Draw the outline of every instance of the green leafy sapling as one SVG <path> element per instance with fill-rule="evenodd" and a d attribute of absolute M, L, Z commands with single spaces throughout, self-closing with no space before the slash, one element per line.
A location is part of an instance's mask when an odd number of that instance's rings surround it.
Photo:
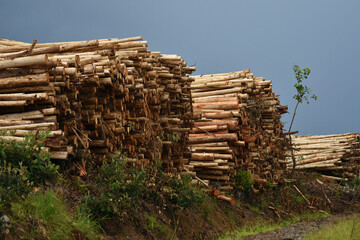
<path fill-rule="evenodd" d="M 298 64 L 297 66 L 296 63 L 293 67 L 294 75 L 295 73 L 296 82 L 294 86 L 297 92 L 293 97 L 297 102 L 297 103 L 294 110 L 291 122 L 289 129 L 289 132 L 291 132 L 292 127 L 296 113 L 298 107 L 300 103 L 307 102 L 305 103 L 309 104 L 309 99 L 312 99 L 317 100 L 318 97 L 314 94 L 311 95 L 312 90 L 303 83 L 304 80 L 307 79 L 311 72 L 311 68 L 307 68 L 301 69 Z M 292 172 L 293 173 L 295 169 L 296 163 L 293 149 L 291 149 L 293 163 L 293 167 Z M 289 135 L 290 143 L 292 146 L 292 142 L 291 135 Z"/>

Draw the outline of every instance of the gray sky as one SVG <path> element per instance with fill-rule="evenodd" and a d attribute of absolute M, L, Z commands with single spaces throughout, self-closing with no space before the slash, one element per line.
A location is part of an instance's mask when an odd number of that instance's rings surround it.
<path fill-rule="evenodd" d="M 181 1 L 165 0 L 122 1 L 66 0 L 58 1 L 0 0 L 0 38 L 31 42 L 36 39 L 40 42 L 69 41 L 116 37 L 121 38 L 140 35 L 149 42 L 149 50 L 182 56 L 189 65 L 196 64 L 197 70 L 194 74 L 205 74 L 235 71 L 250 68 L 255 76 L 261 76 L 273 81 L 273 88 L 283 105 L 288 105 L 291 114 L 296 102 L 291 98 L 295 93 L 293 86 L 295 82 L 292 70 L 292 64 L 313 68 L 307 85 L 319 96 L 318 101 L 300 105 L 293 128 L 303 134 L 325 134 L 355 132 L 360 132 L 360 13 L 360 1 L 356 0 L 311 0 L 294 1 L 288 0 L 226 0 L 222 1 L 202 0 L 185 0 Z M 287 128 L 291 119 L 290 114 L 285 114 L 282 119 Z"/>

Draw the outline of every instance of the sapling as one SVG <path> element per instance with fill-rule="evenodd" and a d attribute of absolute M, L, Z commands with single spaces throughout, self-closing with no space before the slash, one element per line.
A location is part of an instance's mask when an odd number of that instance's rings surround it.
<path fill-rule="evenodd" d="M 297 92 L 293 97 L 297 102 L 293 114 L 289 129 L 289 133 L 291 132 L 292 127 L 295 117 L 297 109 L 300 103 L 303 103 L 304 101 L 308 104 L 309 104 L 309 100 L 312 99 L 317 100 L 318 97 L 315 94 L 311 95 L 312 90 L 303 83 L 304 80 L 307 79 L 310 74 L 311 70 L 310 68 L 306 68 L 302 69 L 297 65 L 295 64 L 293 67 L 294 75 L 295 73 L 296 82 L 294 86 Z M 291 148 L 291 152 L 293 164 L 292 174 L 293 174 L 296 166 L 296 160 L 294 154 L 294 150 L 295 149 Z M 291 134 L 289 134 L 290 146 L 291 145 L 292 147 L 292 141 Z"/>

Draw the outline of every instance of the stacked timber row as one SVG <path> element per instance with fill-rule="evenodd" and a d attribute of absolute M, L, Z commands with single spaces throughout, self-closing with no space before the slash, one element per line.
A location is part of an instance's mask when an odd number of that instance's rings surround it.
<path fill-rule="evenodd" d="M 73 151 L 73 147 L 99 155 L 103 155 L 121 149 L 127 153 L 129 161 L 145 163 L 157 158 L 162 158 L 170 171 L 181 170 L 184 162 L 183 151 L 190 127 L 191 111 L 189 86 L 192 79 L 187 75 L 196 69 L 187 66 L 183 58 L 173 55 L 163 55 L 157 52 L 152 52 L 147 49 L 147 42 L 140 37 L 123 39 L 107 39 L 87 41 L 51 43 L 32 44 L 0 39 L 0 130 L 17 130 L 15 134 L 8 132 L 6 138 L 19 139 L 31 131 L 51 129 L 52 131 L 46 144 L 53 159 L 67 159 Z"/>
<path fill-rule="evenodd" d="M 280 120 L 281 114 L 287 112 L 287 106 L 281 106 L 278 99 L 272 89 L 271 81 L 266 81 L 262 78 L 255 78 L 248 69 L 240 72 L 195 76 L 191 86 L 191 91 L 193 104 L 194 126 L 189 136 L 189 143 L 191 154 L 189 168 L 194 170 L 199 178 L 208 180 L 215 185 L 219 185 L 221 189 L 231 190 L 234 185 L 234 175 L 241 171 L 250 171 L 258 188 L 268 182 L 276 184 L 280 181 L 286 166 L 278 160 L 284 159 L 286 152 L 285 139 L 282 129 L 283 125 Z"/>
<path fill-rule="evenodd" d="M 314 170 L 322 174 L 326 177 L 334 179 L 349 178 L 360 177 L 360 134 L 354 133 L 350 134 L 331 135 L 297 136 L 292 137 L 292 141 L 295 149 L 294 154 L 296 161 L 295 169 L 302 170 Z M 289 169 L 293 168 L 291 153 L 289 151 L 287 159 Z"/>

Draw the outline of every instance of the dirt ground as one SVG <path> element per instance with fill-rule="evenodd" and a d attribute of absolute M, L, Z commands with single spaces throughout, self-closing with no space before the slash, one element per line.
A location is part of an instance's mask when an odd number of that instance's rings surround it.
<path fill-rule="evenodd" d="M 303 236 L 312 232 L 315 232 L 328 225 L 339 221 L 348 215 L 339 214 L 323 218 L 314 220 L 295 223 L 289 226 L 272 231 L 260 234 L 255 235 L 251 235 L 243 238 L 243 240 L 301 240 Z"/>
<path fill-rule="evenodd" d="M 242 226 L 250 224 L 258 219 L 280 221 L 297 214 L 314 211 L 314 212 L 323 211 L 333 215 L 329 217 L 306 222 L 300 222 L 278 230 L 255 236 L 250 236 L 244 239 L 299 239 L 304 233 L 317 230 L 326 224 L 334 221 L 344 214 L 360 213 L 360 188 L 354 189 L 347 185 L 323 180 L 312 174 L 299 175 L 293 181 L 268 189 L 261 193 L 239 199 L 235 205 L 231 205 L 226 202 L 219 201 L 210 197 L 206 199 L 202 204 L 190 209 L 179 211 L 175 213 L 169 209 L 164 209 L 144 203 L 142 210 L 133 214 L 130 219 L 124 222 L 109 221 L 104 228 L 105 232 L 104 239 L 197 239 L 216 239 L 228 232 L 235 230 Z"/>

